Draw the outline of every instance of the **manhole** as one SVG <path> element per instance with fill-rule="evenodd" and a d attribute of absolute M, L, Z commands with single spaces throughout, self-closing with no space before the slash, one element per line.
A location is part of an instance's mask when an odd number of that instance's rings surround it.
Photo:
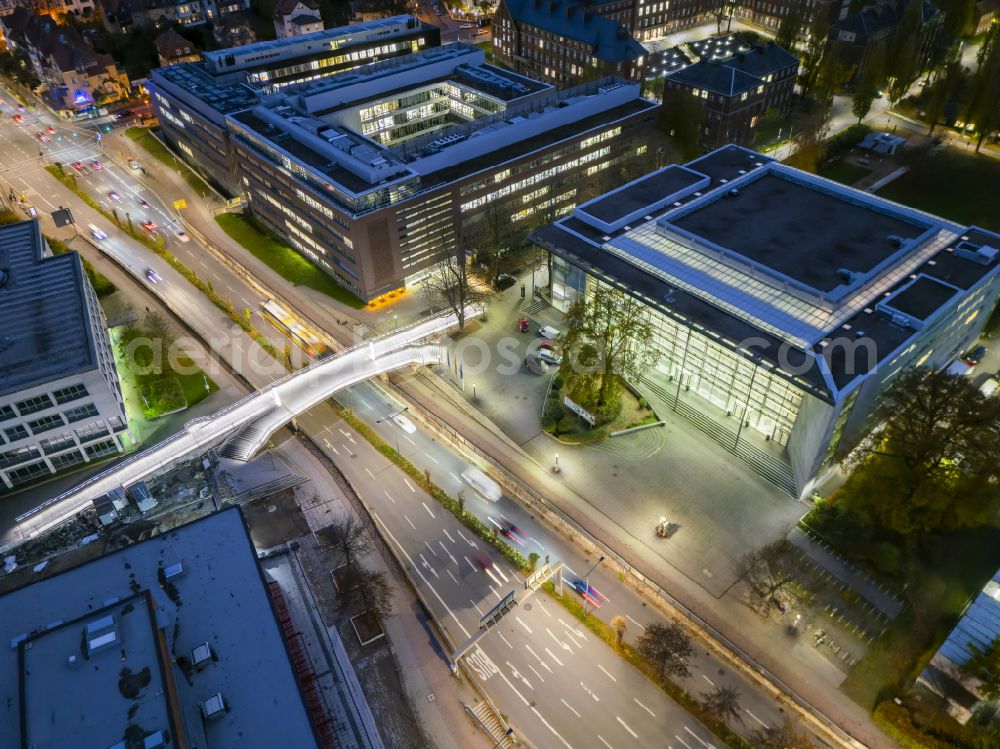
<path fill-rule="evenodd" d="M 530 603 L 525 603 L 522 608 L 526 611 L 530 611 L 532 608 L 532 604 Z"/>

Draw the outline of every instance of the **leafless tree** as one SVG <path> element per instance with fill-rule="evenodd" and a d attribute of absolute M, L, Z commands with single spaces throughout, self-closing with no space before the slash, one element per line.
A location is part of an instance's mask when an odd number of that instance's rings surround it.
<path fill-rule="evenodd" d="M 618 647 L 621 647 L 623 639 L 627 629 L 627 623 L 624 617 L 617 615 L 611 619 L 611 626 L 615 632 L 616 636 L 616 643 Z"/>
<path fill-rule="evenodd" d="M 341 564 L 353 564 L 358 558 L 367 555 L 371 549 L 371 541 L 367 532 L 361 523 L 355 516 L 349 513 L 345 513 L 328 526 L 317 532 L 321 544 L 335 552 Z"/>
<path fill-rule="evenodd" d="M 740 711 L 739 699 L 740 694 L 738 689 L 719 685 L 713 692 L 702 694 L 702 701 L 705 708 L 722 721 L 734 720 L 742 724 L 743 720 Z"/>
<path fill-rule="evenodd" d="M 693 649 L 690 638 L 684 628 L 677 621 L 667 625 L 657 623 L 651 624 L 644 630 L 637 643 L 637 649 L 663 676 L 684 678 L 690 676 L 689 661 L 693 653 Z"/>
<path fill-rule="evenodd" d="M 734 569 L 738 577 L 744 578 L 768 608 L 780 605 L 782 594 L 788 594 L 800 577 L 800 571 L 788 553 L 788 546 L 786 541 L 782 539 L 747 553 L 735 564 Z"/>
<path fill-rule="evenodd" d="M 787 723 L 783 726 L 777 727 L 763 728 L 753 733 L 750 743 L 757 749 L 815 749 L 815 745 L 804 732 Z"/>
<path fill-rule="evenodd" d="M 381 620 L 391 615 L 393 611 L 393 597 L 394 591 L 384 572 L 362 569 L 359 573 L 358 584 L 355 590 L 368 611 Z"/>
<path fill-rule="evenodd" d="M 488 291 L 477 284 L 470 272 L 469 265 L 463 256 L 456 255 L 445 258 L 432 272 L 423 283 L 423 289 L 430 303 L 443 302 L 457 317 L 460 331 L 465 328 L 467 306 L 485 300 L 488 296 Z"/>

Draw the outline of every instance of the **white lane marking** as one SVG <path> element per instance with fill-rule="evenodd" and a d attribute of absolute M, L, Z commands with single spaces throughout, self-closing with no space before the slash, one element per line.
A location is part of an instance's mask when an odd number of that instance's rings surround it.
<path fill-rule="evenodd" d="M 607 749 L 613 749 L 613 748 L 602 736 L 598 735 L 599 740 L 602 742 Z"/>
<path fill-rule="evenodd" d="M 485 568 L 484 571 L 490 578 L 491 580 L 499 586 L 500 582 L 493 574 L 489 568 Z M 491 587 L 492 590 L 492 586 Z"/>
<path fill-rule="evenodd" d="M 330 449 L 336 454 L 339 456 L 340 455 L 339 451 L 335 446 L 331 445 L 330 444 Z"/>
<path fill-rule="evenodd" d="M 533 666 L 529 664 L 528 666 L 542 683 L 544 683 L 544 679 L 541 675 Z"/>
<path fill-rule="evenodd" d="M 449 540 L 450 542 L 455 543 L 455 539 L 454 539 L 446 528 L 443 528 L 442 530 Z"/>
<path fill-rule="evenodd" d="M 503 633 L 498 631 L 497 633 L 499 636 L 507 646 L 511 649 L 513 649 L 513 647 L 509 641 L 501 634 Z"/>
<path fill-rule="evenodd" d="M 454 613 L 447 605 L 430 582 L 424 576 L 418 567 L 414 564 L 413 560 L 377 514 L 373 512 L 373 517 L 382 527 L 385 533 L 396 545 L 407 560 L 412 568 L 414 568 L 427 587 L 429 588 L 441 605 L 448 613 L 465 635 L 467 637 L 471 636 L 469 632 L 462 624 Z"/>
<path fill-rule="evenodd" d="M 328 439 L 324 438 L 322 440 L 324 444 L 328 449 L 332 449 L 332 446 Z"/>
<path fill-rule="evenodd" d="M 425 455 L 436 464 L 439 464 L 439 461 L 427 452 L 425 450 Z"/>
<path fill-rule="evenodd" d="M 402 434 L 403 438 L 407 440 L 410 444 L 415 446 L 416 443 L 408 436 L 406 434 Z"/>
<path fill-rule="evenodd" d="M 503 598 L 499 592 L 491 585 L 490 588 L 491 592 L 493 592 L 495 596 L 496 596 L 498 600 L 502 600 Z"/>
<path fill-rule="evenodd" d="M 404 517 L 409 524 L 410 524 L 412 529 L 416 531 L 416 527 L 408 517 L 408 516 L 404 514 Z"/>
<path fill-rule="evenodd" d="M 473 573 L 477 570 L 476 566 L 469 560 L 467 556 L 462 556 L 472 569 Z"/>
<path fill-rule="evenodd" d="M 714 687 L 716 686 L 714 682 L 706 675 L 702 673 L 703 678 L 711 685 Z"/>
<path fill-rule="evenodd" d="M 683 744 L 688 749 L 692 749 L 692 748 L 684 739 L 679 736 L 675 734 L 675 738 Z"/>
<path fill-rule="evenodd" d="M 481 617 L 485 614 L 484 613 L 476 603 L 470 599 L 470 601 L 479 613 Z"/>
<path fill-rule="evenodd" d="M 685 725 L 684 729 L 689 734 L 696 740 L 703 745 L 707 749 L 714 749 L 714 745 L 710 744 L 706 742 L 694 733 L 689 727 Z"/>
<path fill-rule="evenodd" d="M 595 700 L 593 701 L 599 702 L 600 700 L 598 696 L 588 687 L 581 681 L 580 685 L 585 692 Z"/>
<path fill-rule="evenodd" d="M 533 634 L 532 630 L 527 626 L 519 616 L 515 615 L 515 620 L 526 630 L 529 635 Z"/>
<path fill-rule="evenodd" d="M 460 477 L 453 472 L 449 471 L 449 474 L 457 481 L 461 481 Z"/>
<path fill-rule="evenodd" d="M 433 512 L 430 508 L 426 503 L 427 502 L 422 502 L 422 504 L 425 509 L 431 517 L 432 519 L 436 517 L 435 516 Z"/>
<path fill-rule="evenodd" d="M 626 618 L 634 624 L 640 628 L 643 632 L 646 628 L 642 625 L 640 623 L 630 616 L 626 614 Z"/>
<path fill-rule="evenodd" d="M 572 632 L 568 629 L 564 629 L 565 632 L 568 638 L 570 643 L 571 643 L 577 647 L 582 649 L 583 646 L 579 643 L 575 639 Z"/>
<path fill-rule="evenodd" d="M 532 707 L 532 710 L 543 724 L 558 738 L 567 749 L 573 749 L 571 745 L 545 720 L 536 708 Z"/>
<path fill-rule="evenodd" d="M 389 500 L 395 504 L 396 502 L 395 500 L 390 494 L 387 490 L 384 490 L 384 493 Z"/>
<path fill-rule="evenodd" d="M 371 478 L 374 479 L 375 477 L 371 470 L 366 466 L 365 466 L 364 470 L 368 473 Z"/>
<path fill-rule="evenodd" d="M 638 700 L 639 699 L 634 698 L 635 703 L 638 705 L 653 717 L 655 718 L 655 713 L 649 708 Z"/>
<path fill-rule="evenodd" d="M 427 541 L 425 539 L 424 543 L 427 548 L 434 557 L 438 557 L 436 553 Z"/>
<path fill-rule="evenodd" d="M 418 554 L 422 562 L 424 567 L 427 569 L 437 578 L 440 577 L 436 571 L 425 558 L 422 553 Z"/>
<path fill-rule="evenodd" d="M 582 717 L 566 700 L 561 698 L 561 702 L 578 718 Z"/>
<path fill-rule="evenodd" d="M 536 601 L 536 604 L 546 615 L 547 616 L 551 618 L 552 614 L 547 610 L 541 602 L 542 601 Z"/>
<path fill-rule="evenodd" d="M 406 477 L 404 477 L 404 482 L 411 491 L 415 494 L 416 490 Z"/>
<path fill-rule="evenodd" d="M 446 569 L 447 573 L 456 584 L 460 584 L 457 578 L 452 574 L 450 570 Z"/>
<path fill-rule="evenodd" d="M 550 657 L 550 658 L 560 666 L 563 666 L 563 664 L 547 647 L 543 649 Z"/>
<path fill-rule="evenodd" d="M 557 637 L 552 633 L 550 629 L 546 627 L 546 631 L 549 635 L 560 647 L 568 652 L 573 653 L 572 648 L 564 643 Z"/>
<path fill-rule="evenodd" d="M 637 739 L 638 735 L 630 728 L 620 716 L 616 716 L 617 721 L 621 724 L 632 737 Z"/>
<path fill-rule="evenodd" d="M 439 540 L 439 544 L 445 553 L 451 561 L 457 565 L 457 561 L 444 544 L 444 542 Z"/>
<path fill-rule="evenodd" d="M 759 718 L 747 708 L 744 708 L 747 714 L 765 728 L 769 728 L 768 724 L 767 724 Z"/>
<path fill-rule="evenodd" d="M 524 645 L 525 649 L 539 661 L 540 665 L 544 668 L 551 674 L 553 673 L 552 669 L 541 659 L 529 645 Z"/>
<path fill-rule="evenodd" d="M 498 565 L 497 567 L 495 567 L 497 574 L 503 579 L 504 583 L 509 583 L 509 579 L 500 568 Z"/>
<path fill-rule="evenodd" d="M 598 668 L 608 676 L 613 682 L 617 682 L 617 679 L 601 665 L 599 664 L 598 663 Z"/>
<path fill-rule="evenodd" d="M 578 577 L 577 573 L 576 573 L 570 568 L 566 565 L 564 563 L 563 568 L 575 577 Z"/>
<path fill-rule="evenodd" d="M 459 536 L 464 540 L 472 547 L 478 549 L 478 544 L 473 541 L 469 539 L 464 535 L 460 529 L 457 529 Z"/>
<path fill-rule="evenodd" d="M 510 662 L 511 661 L 506 661 L 506 663 L 511 670 L 514 677 L 521 680 L 528 688 L 534 690 L 534 688 L 531 684 Z"/>

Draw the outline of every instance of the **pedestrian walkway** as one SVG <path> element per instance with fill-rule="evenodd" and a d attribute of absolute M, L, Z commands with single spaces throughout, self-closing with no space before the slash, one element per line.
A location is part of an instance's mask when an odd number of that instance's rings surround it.
<path fill-rule="evenodd" d="M 896 618 L 904 607 L 904 603 L 886 588 L 856 568 L 836 553 L 827 544 L 797 527 L 792 529 L 788 536 L 788 541 L 842 583 L 852 589 L 878 610 L 892 619 Z"/>

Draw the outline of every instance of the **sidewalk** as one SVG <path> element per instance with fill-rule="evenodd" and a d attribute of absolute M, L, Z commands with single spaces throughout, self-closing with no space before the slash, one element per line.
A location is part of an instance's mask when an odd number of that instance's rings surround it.
<path fill-rule="evenodd" d="M 406 397 L 460 434 L 459 438 L 507 469 L 517 481 L 543 496 L 560 511 L 569 516 L 592 537 L 611 551 L 627 559 L 640 574 L 665 590 L 697 617 L 711 624 L 715 631 L 760 666 L 759 670 L 769 672 L 846 731 L 872 749 L 896 746 L 874 726 L 867 711 L 854 703 L 838 690 L 834 680 L 843 676 L 842 672 L 832 672 L 830 665 L 806 645 L 789 647 L 788 640 L 776 637 L 776 628 L 753 616 L 734 596 L 727 595 L 717 599 L 702 587 L 664 563 L 642 540 L 627 534 L 596 512 L 587 500 L 556 479 L 461 398 L 434 374 L 422 373 L 414 377 L 396 377 L 392 381 Z"/>

